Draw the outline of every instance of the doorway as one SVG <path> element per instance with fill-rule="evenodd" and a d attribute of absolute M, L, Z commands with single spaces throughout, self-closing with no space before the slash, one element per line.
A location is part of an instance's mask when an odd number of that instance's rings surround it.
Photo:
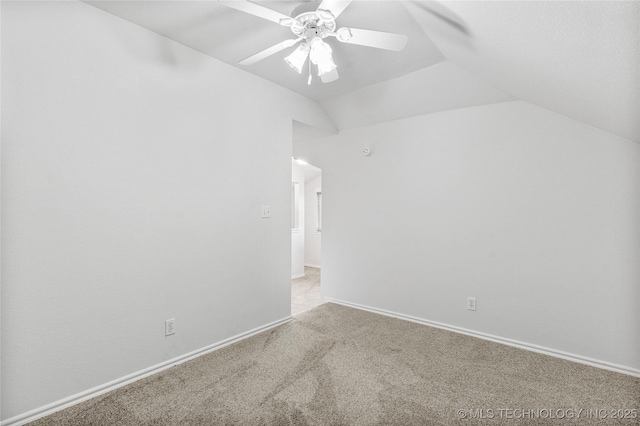
<path fill-rule="evenodd" d="M 292 315 L 298 315 L 322 303 L 321 290 L 321 246 L 322 224 L 322 170 L 300 159 L 292 159 L 292 183 L 291 187 L 292 209 L 292 266 L 291 303 Z"/>

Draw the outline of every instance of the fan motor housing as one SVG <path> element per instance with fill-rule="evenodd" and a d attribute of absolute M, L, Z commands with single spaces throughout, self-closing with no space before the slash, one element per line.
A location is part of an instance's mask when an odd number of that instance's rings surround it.
<path fill-rule="evenodd" d="M 316 37 L 323 38 L 327 37 L 329 34 L 334 32 L 336 28 L 336 24 L 334 20 L 329 21 L 321 20 L 315 11 L 313 12 L 306 12 L 299 15 L 294 18 L 299 25 L 292 25 L 291 29 L 294 34 L 299 37 L 303 36 L 308 40 Z"/>

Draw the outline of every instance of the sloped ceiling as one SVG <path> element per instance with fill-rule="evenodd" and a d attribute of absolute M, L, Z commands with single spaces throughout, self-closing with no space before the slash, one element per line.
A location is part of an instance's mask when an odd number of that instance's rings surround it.
<path fill-rule="evenodd" d="M 480 2 L 446 2 L 446 8 L 470 29 L 471 37 L 464 39 L 453 37 L 451 33 L 440 31 L 433 18 L 418 2 L 407 3 L 407 7 L 446 58 L 508 93 L 528 102 L 541 106 L 633 141 L 640 142 L 640 1 L 546 1 Z"/>
<path fill-rule="evenodd" d="M 408 34 L 408 47 L 400 53 L 332 42 L 340 80 L 324 85 L 317 79 L 308 87 L 305 75 L 298 75 L 285 64 L 286 50 L 249 67 L 237 65 L 239 60 L 292 36 L 290 29 L 224 6 L 215 1 L 103 1 L 87 3 L 301 94 L 319 103 L 340 129 L 455 108 L 521 99 L 633 141 L 640 142 L 640 3 L 635 1 L 596 2 L 586 1 L 539 1 L 521 2 L 449 1 L 354 1 L 337 20 L 338 25 Z M 288 15 L 304 1 L 255 1 L 264 6 Z"/>
<path fill-rule="evenodd" d="M 323 101 L 321 105 L 339 129 L 361 126 L 400 118 L 446 110 L 514 100 L 514 97 L 452 63 L 445 61 L 433 66 L 416 71 L 395 79 L 385 81 L 365 87 L 335 98 Z"/>
<path fill-rule="evenodd" d="M 296 48 L 292 47 L 249 66 L 238 65 L 239 61 L 278 43 L 295 37 L 289 28 L 224 6 L 225 2 L 210 1 L 114 1 L 107 0 L 87 3 L 181 43 L 224 62 L 288 88 L 316 101 L 328 99 L 380 81 L 388 80 L 435 64 L 443 60 L 443 56 L 426 35 L 418 23 L 399 1 L 354 2 L 339 16 L 337 23 L 341 26 L 348 22 L 349 27 L 401 33 L 410 36 L 406 48 L 400 53 L 385 50 L 339 43 L 334 38 L 330 41 L 340 77 L 337 81 L 324 85 L 317 76 L 311 85 L 307 84 L 308 72 L 298 74 L 288 66 L 283 59 Z M 293 1 L 254 1 L 259 4 L 287 15 L 295 14 L 296 7 L 307 2 Z"/>

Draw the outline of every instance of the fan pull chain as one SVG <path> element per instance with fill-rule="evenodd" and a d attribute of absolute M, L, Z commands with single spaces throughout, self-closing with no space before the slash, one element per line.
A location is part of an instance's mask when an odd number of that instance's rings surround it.
<path fill-rule="evenodd" d="M 312 81 L 311 65 L 311 61 L 309 58 L 309 75 L 307 84 L 310 85 Z"/>

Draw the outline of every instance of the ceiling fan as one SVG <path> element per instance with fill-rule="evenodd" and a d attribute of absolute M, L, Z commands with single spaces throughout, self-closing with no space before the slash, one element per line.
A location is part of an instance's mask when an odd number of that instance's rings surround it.
<path fill-rule="evenodd" d="M 301 73 L 308 57 L 310 59 L 308 85 L 312 82 L 311 64 L 316 65 L 319 78 L 325 83 L 333 82 L 339 78 L 336 65 L 332 57 L 332 50 L 330 45 L 323 40 L 329 37 L 334 37 L 340 42 L 395 51 L 402 51 L 407 43 L 408 39 L 407 35 L 347 27 L 337 27 L 336 20 L 343 11 L 348 7 L 352 0 L 323 0 L 316 8 L 309 11 L 298 13 L 299 8 L 293 11 L 295 16 L 288 16 L 268 8 L 246 0 L 221 1 L 226 6 L 276 23 L 290 28 L 295 37 L 281 42 L 240 61 L 240 65 L 251 65 L 276 53 L 299 44 L 297 48 L 284 59 L 296 72 Z"/>

